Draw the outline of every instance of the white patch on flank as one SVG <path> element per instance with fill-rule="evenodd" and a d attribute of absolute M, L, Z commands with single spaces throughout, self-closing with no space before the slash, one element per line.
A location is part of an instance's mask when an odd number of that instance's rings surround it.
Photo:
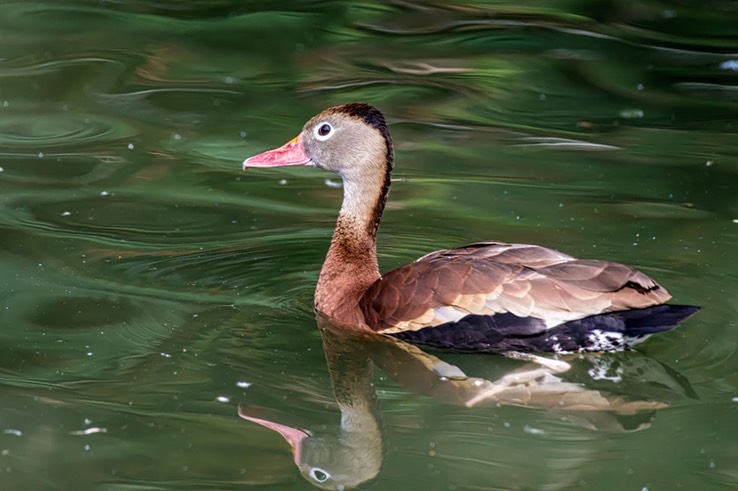
<path fill-rule="evenodd" d="M 456 322 L 460 320 L 468 314 L 456 309 L 450 306 L 444 306 L 434 309 L 434 313 L 437 320 L 438 319 L 440 323 L 452 322 Z"/>
<path fill-rule="evenodd" d="M 612 332 L 595 329 L 590 332 L 588 338 L 590 345 L 581 347 L 583 351 L 622 351 L 626 346 L 626 341 L 621 333 Z"/>

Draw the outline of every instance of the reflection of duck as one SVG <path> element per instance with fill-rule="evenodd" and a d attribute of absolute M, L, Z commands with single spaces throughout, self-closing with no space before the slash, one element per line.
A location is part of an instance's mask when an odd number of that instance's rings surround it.
<path fill-rule="evenodd" d="M 618 350 L 629 347 L 656 332 L 670 329 L 696 311 L 696 307 L 664 304 L 671 298 L 667 291 L 645 274 L 620 264 L 594 260 L 580 260 L 550 249 L 529 245 L 493 243 L 477 243 L 460 248 L 433 252 L 410 264 L 380 276 L 376 254 L 376 234 L 387 197 L 394 158 L 392 142 L 383 115 L 370 105 L 355 103 L 326 109 L 308 122 L 297 137 L 281 147 L 247 159 L 243 168 L 294 165 L 312 165 L 337 173 L 344 182 L 344 198 L 331 245 L 321 271 L 315 294 L 315 309 L 343 323 L 427 345 L 469 350 L 505 350 L 570 352 Z"/>
<path fill-rule="evenodd" d="M 295 463 L 305 479 L 321 489 L 335 490 L 352 489 L 374 478 L 379 472 L 383 457 L 383 440 L 372 376 L 373 366 L 367 354 L 357 342 L 357 338 L 341 336 L 335 330 L 322 330 L 323 345 L 335 398 L 341 413 L 341 422 L 338 432 L 311 432 L 253 416 L 243 407 L 238 408 L 242 418 L 259 424 L 280 434 L 291 445 Z"/>
<path fill-rule="evenodd" d="M 323 345 L 335 398 L 341 413 L 341 421 L 338 431 L 309 431 L 256 416 L 254 410 L 242 405 L 238 410 L 241 417 L 279 433 L 292 447 L 294 460 L 304 478 L 321 489 L 346 490 L 354 488 L 376 477 L 380 471 L 384 454 L 383 433 L 373 383 L 373 364 L 377 365 L 386 373 L 413 392 L 423 393 L 443 402 L 463 406 L 490 405 L 516 405 L 550 410 L 583 427 L 613 432 L 634 431 L 648 428 L 655 409 L 666 407 L 664 402 L 614 395 L 561 379 L 559 375 L 572 367 L 567 362 L 517 354 L 530 362 L 522 366 L 517 361 L 493 379 L 467 376 L 458 366 L 447 363 L 404 342 L 390 338 L 359 335 L 319 314 L 317 318 L 323 340 Z M 685 380 L 669 381 L 674 372 L 660 370 L 660 365 L 654 362 L 653 370 L 661 386 L 674 388 L 672 392 L 692 394 L 691 388 L 684 389 Z M 618 359 L 621 374 L 628 374 L 627 358 Z M 640 366 L 648 366 L 643 355 L 628 353 L 635 357 Z M 651 374 L 638 371 L 638 383 L 644 383 Z M 585 374 L 591 358 L 582 358 Z"/>

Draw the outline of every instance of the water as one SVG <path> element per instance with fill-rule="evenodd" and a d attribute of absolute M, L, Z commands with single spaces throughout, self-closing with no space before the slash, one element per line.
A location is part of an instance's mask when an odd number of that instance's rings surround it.
<path fill-rule="evenodd" d="M 736 329 L 738 120 L 736 95 L 737 12 L 729 1 L 696 7 L 660 2 L 433 3 L 72 1 L 0 3 L 0 480 L 3 489 L 311 489 L 305 479 L 337 484 L 371 479 L 370 489 L 732 489 L 737 485 L 738 335 Z M 705 309 L 676 331 L 652 339 L 637 352 L 570 360 L 570 372 L 539 374 L 523 408 L 513 396 L 483 398 L 470 409 L 463 404 L 526 363 L 495 356 L 444 355 L 350 339 L 317 328 L 310 301 L 341 197 L 332 176 L 313 169 L 241 172 L 242 158 L 292 139 L 306 119 L 326 106 L 356 100 L 373 103 L 386 113 L 397 148 L 397 172 L 379 240 L 380 263 L 385 271 L 438 248 L 491 239 L 542 244 L 578 256 L 613 260 L 635 265 L 667 286 L 677 302 L 702 305 Z M 302 473 L 281 435 L 238 414 L 313 432 Z M 545 394 L 550 388 L 600 407 L 595 411 L 549 406 Z"/>

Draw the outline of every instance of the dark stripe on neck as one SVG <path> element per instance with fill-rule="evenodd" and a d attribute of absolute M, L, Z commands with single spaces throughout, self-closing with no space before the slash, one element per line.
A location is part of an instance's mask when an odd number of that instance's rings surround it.
<path fill-rule="evenodd" d="M 372 213 L 372 217 L 368 224 L 367 232 L 371 237 L 375 237 L 379 226 L 388 196 L 391 182 L 391 175 L 394 164 L 394 153 L 392 140 L 384 117 L 381 112 L 369 104 L 361 103 L 350 103 L 339 107 L 340 111 L 350 116 L 362 119 L 366 124 L 378 130 L 384 139 L 386 147 L 386 166 L 385 175 L 380 194 L 374 209 Z"/>

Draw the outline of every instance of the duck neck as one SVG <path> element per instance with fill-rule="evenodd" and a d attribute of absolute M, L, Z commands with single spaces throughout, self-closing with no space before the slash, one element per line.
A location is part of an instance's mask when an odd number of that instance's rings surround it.
<path fill-rule="evenodd" d="M 376 235 L 389 191 L 391 169 L 392 165 L 389 159 L 383 172 L 381 168 L 369 175 L 351 176 L 343 176 L 344 190 L 343 202 L 336 225 L 330 247 L 321 271 L 315 294 L 315 309 L 337 320 L 357 327 L 366 328 L 367 326 L 359 307 L 359 300 L 368 287 L 380 277 L 376 252 Z"/>

